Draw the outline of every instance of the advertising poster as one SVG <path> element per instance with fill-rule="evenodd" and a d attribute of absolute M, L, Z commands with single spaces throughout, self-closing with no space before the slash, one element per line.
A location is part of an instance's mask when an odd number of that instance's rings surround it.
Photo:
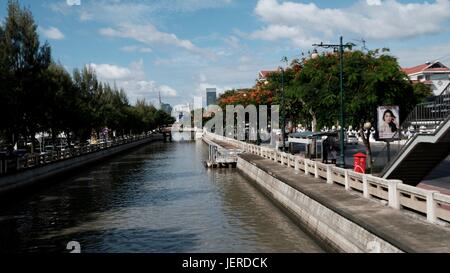
<path fill-rule="evenodd" d="M 377 119 L 378 121 L 377 127 L 378 133 L 378 138 L 381 140 L 386 140 L 399 138 L 399 132 L 400 128 L 399 119 L 399 106 L 380 106 L 377 111 L 378 115 Z"/>

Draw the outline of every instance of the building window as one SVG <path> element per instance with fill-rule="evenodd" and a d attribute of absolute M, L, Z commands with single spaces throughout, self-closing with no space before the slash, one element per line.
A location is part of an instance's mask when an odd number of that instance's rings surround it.
<path fill-rule="evenodd" d="M 431 76 L 431 80 L 447 80 L 449 79 L 449 75 L 447 74 L 435 74 Z"/>

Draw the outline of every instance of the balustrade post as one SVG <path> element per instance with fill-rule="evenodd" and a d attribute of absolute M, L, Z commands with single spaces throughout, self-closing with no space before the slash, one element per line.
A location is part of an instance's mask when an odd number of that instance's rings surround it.
<path fill-rule="evenodd" d="M 389 180 L 388 183 L 388 203 L 390 207 L 396 209 L 400 209 L 400 195 L 398 189 L 398 185 L 403 183 L 402 182 L 401 180 Z"/>
<path fill-rule="evenodd" d="M 295 171 L 299 171 L 299 162 L 297 157 L 294 157 L 294 164 L 295 166 L 294 167 Z"/>
<path fill-rule="evenodd" d="M 333 181 L 333 172 L 332 165 L 327 165 L 327 184 L 331 184 L 335 183 Z"/>
<path fill-rule="evenodd" d="M 369 198 L 370 196 L 369 191 L 369 187 L 367 179 L 367 175 L 363 174 L 362 177 L 363 182 L 362 185 L 363 191 L 363 195 L 365 198 Z"/>
<path fill-rule="evenodd" d="M 314 161 L 314 174 L 316 179 L 320 178 L 319 177 L 319 174 L 317 161 Z"/>
<path fill-rule="evenodd" d="M 304 160 L 305 170 L 305 175 L 309 175 L 309 168 L 308 161 L 310 160 L 306 159 Z"/>
<path fill-rule="evenodd" d="M 431 223 L 436 223 L 437 219 L 436 212 L 436 207 L 437 205 L 434 199 L 434 194 L 440 192 L 434 191 L 428 191 L 426 195 L 426 205 L 427 221 Z"/>
<path fill-rule="evenodd" d="M 345 189 L 348 191 L 352 190 L 351 189 L 350 185 L 350 181 L 349 177 L 348 170 L 346 170 L 344 171 L 345 177 Z"/>

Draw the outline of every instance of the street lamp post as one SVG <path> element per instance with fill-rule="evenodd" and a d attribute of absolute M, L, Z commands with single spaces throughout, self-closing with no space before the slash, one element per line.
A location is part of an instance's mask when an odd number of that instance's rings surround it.
<path fill-rule="evenodd" d="M 284 84 L 284 70 L 281 66 L 280 68 L 281 74 L 281 80 L 282 88 L 281 93 L 282 91 L 281 98 L 281 124 L 282 122 L 281 126 L 282 146 L 283 144 L 282 149 L 283 153 L 285 150 L 285 103 Z"/>
<path fill-rule="evenodd" d="M 339 167 L 345 168 L 345 154 L 344 131 L 344 105 L 343 70 L 343 58 L 344 48 L 351 48 L 355 45 L 349 44 L 343 45 L 343 38 L 341 35 L 340 40 L 340 44 L 336 45 L 337 44 L 322 44 L 324 43 L 316 44 L 312 46 L 318 47 L 339 49 L 340 69 L 340 126 L 340 157 L 338 162 L 337 162 Z"/>

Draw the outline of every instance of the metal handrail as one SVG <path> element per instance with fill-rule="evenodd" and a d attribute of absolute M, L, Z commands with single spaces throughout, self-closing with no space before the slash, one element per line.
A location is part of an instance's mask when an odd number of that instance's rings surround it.
<path fill-rule="evenodd" d="M 408 149 L 417 138 L 421 136 L 434 136 L 439 133 L 443 126 L 439 126 L 434 132 L 430 134 L 422 133 L 418 133 L 408 140 L 402 148 L 395 156 L 391 162 L 394 162 L 401 157 L 406 150 L 408 150 Z M 383 169 L 381 176 L 382 176 L 386 173 L 390 166 L 390 164 Z M 440 124 L 445 124 L 446 122 L 450 122 L 450 114 L 449 116 Z"/>
<path fill-rule="evenodd" d="M 417 137 L 425 135 L 432 136 L 436 135 L 442 127 L 441 125 L 448 121 L 450 117 L 450 94 L 433 97 L 432 101 L 419 104 L 411 112 L 402 124 L 397 132 L 390 140 L 390 142 L 395 143 L 390 146 L 396 148 L 392 156 L 392 160 L 385 165 L 381 171 L 381 175 L 384 175 L 390 167 L 390 163 L 395 161 L 407 150 Z M 375 163 L 381 161 L 387 153 L 388 146 L 386 146 L 379 154 L 378 158 L 374 161 L 374 167 L 379 166 Z M 402 132 L 409 131 L 413 126 L 415 133 L 410 137 Z M 420 131 L 424 129 L 426 131 Z"/>

